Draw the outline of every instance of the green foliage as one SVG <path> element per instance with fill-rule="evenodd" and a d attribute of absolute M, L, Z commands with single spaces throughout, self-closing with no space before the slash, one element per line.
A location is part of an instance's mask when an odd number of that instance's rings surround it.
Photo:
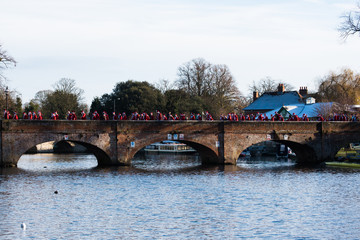
<path fill-rule="evenodd" d="M 31 111 L 32 112 L 36 112 L 40 110 L 40 106 L 39 105 L 36 101 L 32 100 L 29 103 L 25 104 L 24 111 L 27 113 Z"/>
<path fill-rule="evenodd" d="M 47 96 L 47 100 L 43 106 L 42 105 L 43 110 L 43 114 L 47 117 L 51 115 L 52 112 L 57 111 L 60 117 L 60 119 L 65 119 L 66 117 L 66 113 L 69 111 L 81 112 L 80 105 L 77 101 L 77 97 L 75 94 L 67 92 L 59 91 L 57 90 Z"/>
<path fill-rule="evenodd" d="M 7 94 L 6 93 L 6 87 L 0 84 L 0 107 L 1 109 L 5 109 L 6 107 L 6 100 L 7 102 L 8 109 L 10 112 L 17 111 L 18 113 L 22 111 L 22 103 L 21 99 L 18 94 L 20 94 L 16 91 L 12 90 L 7 90 Z"/>
<path fill-rule="evenodd" d="M 103 109 L 103 107 L 101 103 L 101 101 L 99 97 L 95 97 L 91 104 L 90 109 L 91 112 L 93 112 L 98 109 Z"/>
<path fill-rule="evenodd" d="M 167 90 L 164 95 L 165 95 L 165 112 L 182 113 L 189 113 L 191 112 L 196 113 L 200 113 L 204 111 L 203 106 L 203 101 L 201 97 L 196 96 L 192 96 L 184 91 L 185 90 L 178 90 L 172 89 L 174 90 Z"/>
<path fill-rule="evenodd" d="M 18 112 L 19 113 L 23 112 L 22 111 L 22 100 L 18 95 L 15 100 L 14 106 L 14 110 Z"/>
<path fill-rule="evenodd" d="M 117 83 L 111 94 L 105 94 L 100 97 L 102 98 L 95 98 L 92 103 L 90 111 L 92 112 L 96 110 L 98 111 L 105 111 L 109 113 L 114 111 L 114 103 L 115 105 L 115 112 L 125 112 L 129 114 L 136 111 L 139 112 L 152 112 L 156 110 L 162 110 L 164 107 L 164 98 L 161 92 L 152 85 L 147 82 L 140 82 L 129 80 L 128 81 Z"/>
<path fill-rule="evenodd" d="M 48 90 L 44 90 L 40 91 L 36 94 L 35 99 L 31 100 L 29 104 L 27 104 L 27 110 L 32 111 L 41 110 L 44 118 L 50 118 L 52 112 L 57 111 L 61 120 L 66 118 L 67 111 L 74 111 L 79 114 L 82 110 L 86 110 L 87 106 L 82 102 L 83 96 L 83 90 L 76 87 L 76 83 L 74 79 L 62 78 L 54 84 L 54 91 Z M 35 110 L 29 110 L 33 108 Z"/>

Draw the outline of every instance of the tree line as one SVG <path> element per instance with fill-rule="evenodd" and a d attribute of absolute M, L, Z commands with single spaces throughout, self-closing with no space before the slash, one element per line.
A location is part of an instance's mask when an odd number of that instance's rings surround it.
<path fill-rule="evenodd" d="M 252 95 L 245 97 L 240 93 L 228 68 L 224 65 L 213 65 L 202 59 L 195 59 L 179 67 L 178 78 L 172 85 L 168 80 L 163 80 L 155 85 L 145 81 L 140 82 L 132 80 L 116 83 L 111 93 L 106 93 L 99 97 L 95 97 L 92 101 L 90 108 L 83 102 L 84 91 L 77 87 L 75 79 L 62 78 L 53 85 L 53 90 L 42 90 L 37 92 L 31 101 L 22 106 L 21 99 L 18 95 L 14 96 L 14 92 L 9 91 L 8 102 L 9 110 L 19 112 L 36 112 L 40 110 L 46 119 L 56 110 L 60 116 L 65 117 L 68 111 L 85 112 L 103 111 L 120 113 L 124 112 L 128 115 L 134 112 L 154 112 L 158 110 L 164 113 L 201 113 L 210 112 L 215 119 L 224 114 L 233 112 L 238 113 L 251 102 Z M 317 92 L 313 94 L 318 102 L 337 102 L 336 109 L 327 109 L 328 113 L 334 111 L 338 113 L 349 112 L 351 105 L 360 104 L 360 74 L 348 69 L 344 69 L 339 72 L 332 72 L 319 79 Z M 250 92 L 256 91 L 260 93 L 276 91 L 279 81 L 267 77 L 251 83 L 248 88 Z M 5 109 L 4 94 L 0 94 L 0 104 Z M 285 84 L 288 91 L 294 89 L 291 85 Z M 4 86 L 0 85 L 1 90 L 5 91 Z"/>
<path fill-rule="evenodd" d="M 101 110 L 109 112 L 124 112 L 128 114 L 135 112 L 153 112 L 156 110 L 163 112 L 186 113 L 200 113 L 208 111 L 215 115 L 225 112 L 238 112 L 240 108 L 245 107 L 241 105 L 241 95 L 236 85 L 236 83 L 229 69 L 226 65 L 220 65 L 212 64 L 201 58 L 190 60 L 178 68 L 178 78 L 172 85 L 168 81 L 164 80 L 156 85 L 153 85 L 145 81 L 141 82 L 131 80 L 117 83 L 111 93 L 103 95 L 94 99 L 91 104 L 90 111 Z"/>

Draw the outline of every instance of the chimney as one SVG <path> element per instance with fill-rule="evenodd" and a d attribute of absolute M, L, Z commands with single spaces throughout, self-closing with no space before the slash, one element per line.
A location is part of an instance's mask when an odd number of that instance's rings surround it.
<path fill-rule="evenodd" d="M 302 96 L 306 96 L 308 94 L 308 90 L 307 87 L 300 87 L 299 94 Z"/>
<path fill-rule="evenodd" d="M 284 93 L 285 92 L 285 88 L 284 84 L 279 84 L 278 89 L 278 93 Z"/>
<path fill-rule="evenodd" d="M 258 91 L 254 91 L 253 94 L 253 102 L 257 100 L 259 97 L 259 92 Z"/>

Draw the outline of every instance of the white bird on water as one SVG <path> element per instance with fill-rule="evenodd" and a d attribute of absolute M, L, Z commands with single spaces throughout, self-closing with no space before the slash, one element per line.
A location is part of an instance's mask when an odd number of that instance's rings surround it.
<path fill-rule="evenodd" d="M 26 230 L 26 224 L 25 223 L 21 223 L 21 228 L 24 230 Z"/>

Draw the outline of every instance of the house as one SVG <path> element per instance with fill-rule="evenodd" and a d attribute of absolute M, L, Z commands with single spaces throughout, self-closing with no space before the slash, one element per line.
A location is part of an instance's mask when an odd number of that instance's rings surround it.
<path fill-rule="evenodd" d="M 264 113 L 269 117 L 277 112 L 283 116 L 286 121 L 291 115 L 295 114 L 301 118 L 304 114 L 311 120 L 316 120 L 319 114 L 329 113 L 334 103 L 330 102 L 326 103 L 316 103 L 316 101 L 308 92 L 307 87 L 300 87 L 300 91 L 285 91 L 284 84 L 279 84 L 277 91 L 273 92 L 266 92 L 259 97 L 257 92 L 254 92 L 254 101 L 248 107 L 244 108 L 245 114 L 251 114 Z"/>
<path fill-rule="evenodd" d="M 308 95 L 308 91 L 306 87 L 301 87 L 299 92 L 297 91 L 285 91 L 284 84 L 279 84 L 277 91 L 273 92 L 267 92 L 263 93 L 259 98 L 258 92 L 254 92 L 253 97 L 253 101 L 250 105 L 243 109 L 245 112 L 245 114 L 249 114 L 264 113 L 277 109 L 281 108 L 283 106 L 304 104 Z"/>

